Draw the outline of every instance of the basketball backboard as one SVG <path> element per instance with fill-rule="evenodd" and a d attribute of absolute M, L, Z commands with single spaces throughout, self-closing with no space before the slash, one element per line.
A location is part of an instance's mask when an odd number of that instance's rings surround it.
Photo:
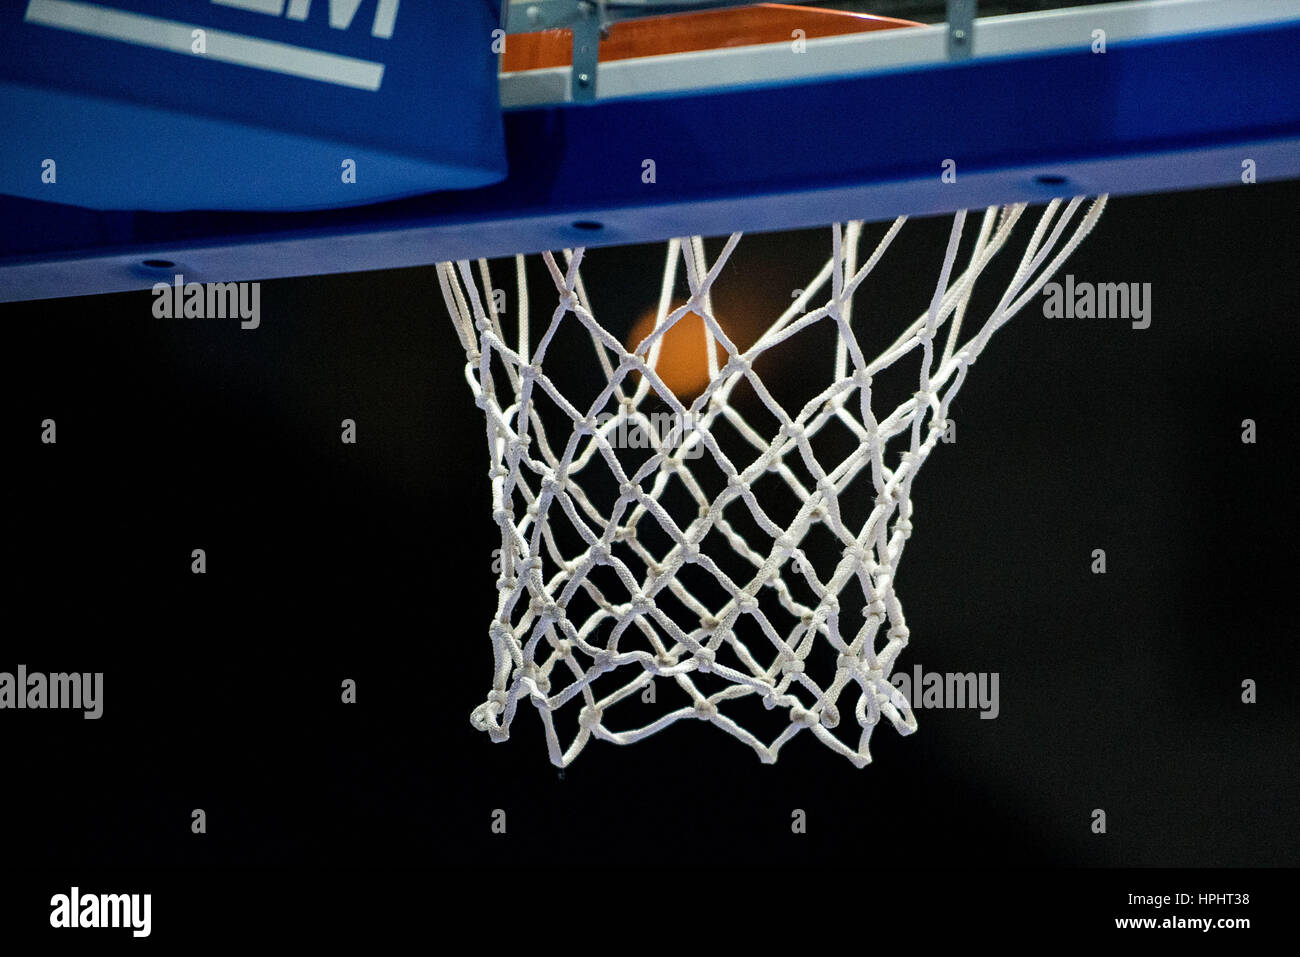
<path fill-rule="evenodd" d="M 664 39 L 663 23 L 620 20 L 640 4 L 514 3 L 466 3 L 432 14 L 417 5 L 155 0 L 32 0 L 5 10 L 0 90 L 8 135 L 0 151 L 0 214 L 7 225 L 0 249 L 0 299 L 12 300 L 146 288 L 178 263 L 197 278 L 227 280 L 375 269 L 569 246 L 639 242 L 679 235 L 792 228 L 845 219 L 875 220 L 1079 194 L 1151 192 L 1236 183 L 1249 159 L 1260 180 L 1300 177 L 1300 0 L 1142 0 L 1112 4 L 989 3 L 978 11 L 1017 10 L 974 20 L 967 50 L 953 49 L 953 26 L 941 22 L 894 29 L 821 30 L 835 7 L 921 19 L 946 6 L 932 2 L 828 3 L 807 14 L 768 11 L 781 36 L 754 43 L 739 19 L 665 43 L 677 52 L 616 57 L 620 32 Z M 516 62 L 516 51 L 546 46 L 515 32 L 519 17 L 574 17 L 579 7 L 610 16 L 609 49 L 585 91 L 570 64 Z M 938 176 L 945 160 L 962 171 L 952 183 Z M 655 164 L 654 183 L 642 181 L 648 159 Z"/>

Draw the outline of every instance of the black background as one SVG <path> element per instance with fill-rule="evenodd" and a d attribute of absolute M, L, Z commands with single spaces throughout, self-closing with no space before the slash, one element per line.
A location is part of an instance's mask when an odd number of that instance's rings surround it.
<path fill-rule="evenodd" d="M 1295 532 L 1296 379 L 1300 184 L 1288 183 L 1116 200 L 1065 269 L 1083 281 L 1152 283 L 1153 324 L 1140 332 L 1121 320 L 1047 320 L 1036 301 L 994 338 L 954 404 L 958 443 L 937 448 L 917 482 L 915 528 L 898 581 L 913 638 L 900 667 L 1000 673 L 1001 716 L 985 722 L 973 711 L 918 711 L 919 732 L 904 739 L 882 724 L 862 771 L 801 735 L 772 767 L 712 728 L 689 722 L 627 749 L 594 741 L 563 775 L 548 763 L 539 719 L 524 707 L 508 743 L 493 745 L 467 719 L 490 685 L 491 655 L 486 630 L 495 600 L 485 438 L 431 268 L 263 283 L 261 328 L 243 332 L 233 321 L 154 320 L 149 292 L 2 306 L 8 624 L 0 670 L 104 671 L 105 717 L 30 711 L 0 713 L 9 861 L 55 866 L 670 864 L 1293 866 L 1297 859 Z M 757 302 L 787 303 L 796 265 L 827 255 L 821 234 L 755 238 L 756 255 L 734 266 Z M 659 255 L 627 250 L 592 254 L 592 297 L 631 317 L 651 297 Z M 920 222 L 881 272 L 925 286 L 937 273 L 946 225 Z M 357 420 L 359 444 L 339 443 L 340 419 Z M 1107 549 L 1108 575 L 1089 573 L 1092 549 Z M 58 420 L 58 445 L 38 441 L 45 417 Z M 358 681 L 358 704 L 340 704 L 342 679 Z M 191 809 L 207 811 L 208 834 L 190 834 Z M 190 574 L 194 547 L 207 549 L 208 574 Z M 1259 682 L 1259 703 L 1240 703 L 1244 678 Z M 1242 419 L 1258 422 L 1258 444 L 1241 444 Z M 792 809 L 808 812 L 808 834 L 791 834 Z M 1107 810 L 1108 833 L 1090 832 L 1092 809 Z M 489 831 L 494 808 L 508 813 L 507 835 Z M 883 278 L 888 305 L 913 306 Z"/>

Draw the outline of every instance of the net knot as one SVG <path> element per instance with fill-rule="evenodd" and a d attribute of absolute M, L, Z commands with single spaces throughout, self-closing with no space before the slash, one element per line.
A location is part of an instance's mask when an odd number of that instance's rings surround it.
<path fill-rule="evenodd" d="M 545 598 L 533 598 L 530 604 L 530 609 L 535 617 L 556 621 L 564 618 L 563 608 L 555 601 Z"/>
<path fill-rule="evenodd" d="M 820 707 L 820 714 L 819 719 L 822 726 L 828 729 L 833 729 L 838 726 L 840 719 L 838 709 L 832 704 L 825 704 Z"/>
<path fill-rule="evenodd" d="M 582 728 L 588 731 L 592 731 L 600 725 L 602 717 L 602 710 L 589 706 L 583 706 L 580 711 L 578 718 L 579 724 Z"/>
<path fill-rule="evenodd" d="M 504 696 L 499 692 L 491 691 L 487 700 L 472 711 L 470 718 L 472 726 L 477 730 L 487 732 L 495 740 L 507 740 L 509 731 L 499 725 L 495 719 L 504 709 Z"/>
<path fill-rule="evenodd" d="M 718 713 L 717 705 L 706 699 L 700 699 L 694 703 L 695 715 L 702 720 L 710 720 L 716 717 Z"/>
<path fill-rule="evenodd" d="M 719 375 L 730 376 L 749 372 L 751 367 L 749 362 L 737 354 L 733 354 L 726 363 L 719 371 Z"/>
<path fill-rule="evenodd" d="M 706 674 L 711 672 L 716 662 L 716 655 L 712 650 L 703 647 L 695 652 L 693 656 L 698 671 Z"/>
<path fill-rule="evenodd" d="M 544 694 L 549 693 L 550 685 L 549 679 L 545 676 L 535 662 L 528 662 L 515 670 L 513 676 L 513 681 L 518 684 L 527 681 L 533 684 L 537 692 Z"/>
<path fill-rule="evenodd" d="M 798 705 L 791 707 L 790 716 L 790 722 L 793 724 L 802 724 L 806 727 L 810 728 L 818 724 L 818 715 L 813 711 L 807 710 Z"/>

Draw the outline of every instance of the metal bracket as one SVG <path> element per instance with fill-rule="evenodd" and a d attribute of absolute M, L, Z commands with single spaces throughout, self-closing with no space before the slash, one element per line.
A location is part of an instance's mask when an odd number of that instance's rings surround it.
<path fill-rule="evenodd" d="M 949 60 L 958 60 L 969 59 L 973 54 L 973 33 L 976 4 L 977 0 L 947 0 L 947 56 Z"/>
<path fill-rule="evenodd" d="M 572 70 L 570 87 L 572 101 L 577 102 L 595 101 L 600 37 L 608 22 L 604 0 L 533 0 L 527 3 L 516 0 L 503 0 L 501 23 L 507 34 L 525 33 L 549 29 L 571 29 L 573 37 Z"/>
<path fill-rule="evenodd" d="M 636 3 L 622 4 L 617 0 L 502 0 L 501 25 L 507 34 L 525 33 L 550 29 L 571 29 L 573 36 L 572 72 L 570 84 L 571 98 L 574 102 L 593 102 L 596 98 L 600 40 L 611 23 L 620 20 L 716 8 L 746 5 L 754 0 L 642 0 Z"/>
<path fill-rule="evenodd" d="M 579 0 L 532 0 L 528 3 L 517 0 L 502 0 L 501 24 L 508 34 L 569 27 L 576 18 Z"/>
<path fill-rule="evenodd" d="M 604 27 L 603 1 L 599 17 L 592 3 L 581 1 L 578 5 L 579 17 L 572 23 L 572 58 L 571 97 L 574 102 L 593 102 L 596 98 L 598 57 L 601 34 Z"/>

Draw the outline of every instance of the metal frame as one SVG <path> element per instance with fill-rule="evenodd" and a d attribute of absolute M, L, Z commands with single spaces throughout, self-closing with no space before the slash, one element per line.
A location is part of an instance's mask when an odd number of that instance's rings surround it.
<path fill-rule="evenodd" d="M 663 15 L 669 13 L 745 5 L 752 0 L 697 0 L 687 3 L 646 1 L 633 5 L 620 5 L 617 0 L 502 0 L 501 24 L 507 34 L 518 34 L 553 29 L 569 29 L 572 33 L 572 60 L 569 72 L 569 99 L 573 102 L 592 102 L 597 98 L 599 42 L 608 26 L 616 21 Z"/>
<path fill-rule="evenodd" d="M 572 54 L 568 77 L 568 101 L 582 103 L 594 102 L 597 98 L 599 79 L 599 43 L 608 27 L 616 21 L 748 5 L 752 0 L 694 0 L 690 2 L 645 0 L 635 4 L 622 4 L 617 0 L 502 0 L 501 25 L 507 34 L 521 34 L 553 29 L 569 29 L 572 34 Z M 949 59 L 964 59 L 971 56 L 976 0 L 947 0 L 947 55 Z"/>
<path fill-rule="evenodd" d="M 792 56 L 788 43 L 677 54 L 671 57 L 609 62 L 600 67 L 601 84 L 595 99 L 604 100 L 721 90 L 758 83 L 785 84 L 947 65 L 953 24 L 936 24 L 907 29 L 826 37 L 806 41 L 808 55 Z M 978 49 L 971 49 L 969 58 L 982 63 L 1004 57 L 1091 49 L 1092 30 L 1104 30 L 1108 46 L 1161 39 L 1191 38 L 1209 32 L 1265 27 L 1300 21 L 1300 0 L 1141 0 L 1042 12 L 980 18 L 970 32 L 979 34 Z M 568 66 L 501 74 L 501 103 L 508 110 L 572 102 Z M 1188 65 L 1186 79 L 1190 84 L 1200 80 Z"/>
<path fill-rule="evenodd" d="M 503 0 L 501 22 L 506 34 L 517 34 L 557 28 L 568 28 L 573 34 L 569 94 L 573 102 L 589 102 L 595 100 L 599 42 L 607 21 L 604 0 Z"/>
<path fill-rule="evenodd" d="M 973 54 L 974 29 L 976 6 L 976 0 L 947 0 L 947 55 L 950 60 L 969 59 Z"/>
<path fill-rule="evenodd" d="M 947 62 L 944 25 L 810 41 L 806 55 L 792 56 L 785 44 L 607 64 L 595 104 L 572 105 L 567 82 L 557 86 L 547 70 L 502 78 L 510 175 L 496 186 L 357 208 L 294 214 L 102 213 L 0 198 L 8 254 L 0 259 L 0 301 L 143 289 L 182 270 L 190 281 L 245 280 L 422 265 L 441 260 L 567 247 L 652 241 L 676 235 L 797 228 L 852 218 L 874 220 L 1083 193 L 1135 193 L 1241 184 L 1242 162 L 1253 159 L 1259 181 L 1300 176 L 1300 0 L 1150 0 L 978 21 L 979 46 L 968 61 Z M 1095 29 L 1106 30 L 1106 59 L 1089 51 Z M 944 159 L 956 161 L 956 183 L 939 177 Z M 656 160 L 654 183 L 642 180 L 645 159 Z"/>

